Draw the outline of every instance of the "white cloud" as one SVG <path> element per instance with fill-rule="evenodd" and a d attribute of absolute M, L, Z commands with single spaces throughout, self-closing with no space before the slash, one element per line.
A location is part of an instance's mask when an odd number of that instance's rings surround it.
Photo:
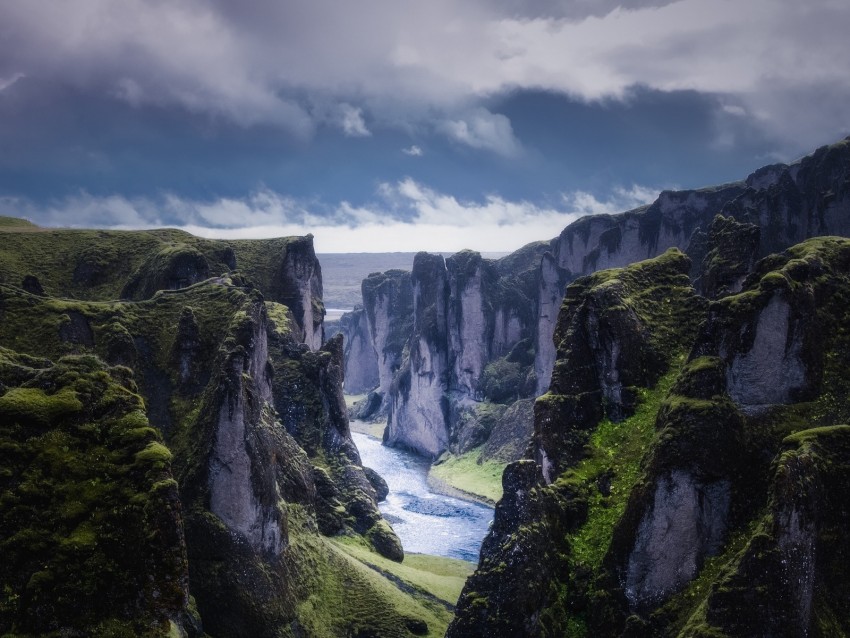
<path fill-rule="evenodd" d="M 347 136 L 354 137 L 364 137 L 371 136 L 371 133 L 367 127 L 363 115 L 363 110 L 346 103 L 340 105 L 341 128 Z"/>
<path fill-rule="evenodd" d="M 12 86 L 19 80 L 26 76 L 22 73 L 13 73 L 10 77 L 6 78 L 0 77 L 0 92 Z"/>
<path fill-rule="evenodd" d="M 515 136 L 509 119 L 505 115 L 492 113 L 480 107 L 461 119 L 446 120 L 438 124 L 438 130 L 454 141 L 472 148 L 490 151 L 506 157 L 513 157 L 519 154 L 521 150 L 521 145 Z"/>
<path fill-rule="evenodd" d="M 581 190 L 571 193 L 563 194 L 563 199 L 567 208 L 580 215 L 613 214 L 630 210 L 652 203 L 659 196 L 660 190 L 632 184 L 631 188 L 615 187 L 607 199 L 600 200 L 592 194 Z"/>
<path fill-rule="evenodd" d="M 420 157 L 424 155 L 424 152 L 420 146 L 414 144 L 409 147 L 401 149 L 403 153 L 409 156 L 416 157 Z"/>
<path fill-rule="evenodd" d="M 463 143 L 504 153 L 511 146 L 501 123 L 458 116 L 463 107 L 494 94 L 519 88 L 554 90 L 589 100 L 628 94 L 629 87 L 640 85 L 663 90 L 688 89 L 734 96 L 749 113 L 762 113 L 762 122 L 789 135 L 811 128 L 832 130 L 850 124 L 844 105 L 850 92 L 849 38 L 850 4 L 836 0 L 813 0 L 804 3 L 787 0 L 680 0 L 676 2 L 635 2 L 627 10 L 608 0 L 597 7 L 592 3 L 533 2 L 527 8 L 515 2 L 433 0 L 427 3 L 400 3 L 389 0 L 303 2 L 238 2 L 234 0 L 188 0 L 178 3 L 137 0 L 0 0 L 0 20 L 6 33 L 0 44 L 0 78 L 18 73 L 119 96 L 133 104 L 179 105 L 191 111 L 224 117 L 246 126 L 268 122 L 307 136 L 315 124 L 302 96 L 328 96 L 335 102 L 355 101 L 371 118 L 397 120 L 399 111 L 409 118 L 445 120 L 445 132 Z M 362 113 L 353 108 L 346 132 L 357 135 L 367 131 Z M 824 104 L 823 86 L 834 89 L 828 104 Z M 790 114 L 784 106 L 789 102 L 796 106 Z"/>
<path fill-rule="evenodd" d="M 530 242 L 556 237 L 566 225 L 587 214 L 614 213 L 630 209 L 652 200 L 658 191 L 638 186 L 614 189 L 608 198 L 601 200 L 585 192 L 565 194 L 558 207 L 505 199 L 494 194 L 479 201 L 467 201 L 436 191 L 408 178 L 395 183 L 380 185 L 376 203 L 359 207 L 343 202 L 333 207 L 305 203 L 269 190 L 261 190 L 241 199 L 227 198 L 204 202 L 167 195 L 155 200 L 150 198 L 98 197 L 83 193 L 42 207 L 22 199 L 0 198 L 0 215 L 24 216 L 45 226 L 101 227 L 127 229 L 150 228 L 176 224 L 195 234 L 206 237 L 229 238 L 262 238 L 313 233 L 318 252 L 454 251 L 467 248 L 483 251 L 512 251 Z"/>

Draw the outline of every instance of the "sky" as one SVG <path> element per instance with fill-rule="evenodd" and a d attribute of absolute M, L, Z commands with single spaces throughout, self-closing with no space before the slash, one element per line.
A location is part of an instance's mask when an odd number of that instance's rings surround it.
<path fill-rule="evenodd" d="M 530 241 L 551 238 L 581 215 L 626 210 L 652 201 L 662 189 L 706 186 L 741 179 L 761 165 L 790 161 L 850 134 L 850 4 L 844 0 L 633 0 L 428 0 L 180 0 L 0 0 L 0 215 L 22 216 L 45 226 L 132 228 L 176 226 L 207 237 L 261 237 L 313 233 L 317 252 L 513 250 Z"/>

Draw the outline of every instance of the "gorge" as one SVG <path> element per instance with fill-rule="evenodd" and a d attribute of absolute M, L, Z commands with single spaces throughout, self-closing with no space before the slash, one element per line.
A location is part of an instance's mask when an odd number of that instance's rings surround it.
<path fill-rule="evenodd" d="M 790 164 L 762 167 L 740 182 L 696 190 L 665 191 L 650 205 L 619 214 L 582 217 L 554 237 L 493 260 L 472 251 L 416 255 L 410 271 L 393 268 L 364 278 L 361 305 L 342 317 L 335 335 L 325 330 L 322 269 L 310 236 L 264 240 L 207 240 L 176 230 L 125 231 L 46 229 L 9 217 L 0 222 L 0 616 L 3 636 L 451 636 L 595 636 L 650 637 L 838 636 L 850 633 L 850 582 L 843 572 L 850 519 L 850 332 L 850 137 Z M 439 494 L 456 487 L 496 508 Z M 349 408 L 344 393 L 364 395 Z"/>

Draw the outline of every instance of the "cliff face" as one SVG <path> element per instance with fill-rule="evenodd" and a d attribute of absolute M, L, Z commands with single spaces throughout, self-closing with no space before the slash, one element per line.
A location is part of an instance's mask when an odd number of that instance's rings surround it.
<path fill-rule="evenodd" d="M 367 419 L 380 419 L 387 416 L 390 404 L 389 393 L 393 378 L 402 365 L 404 349 L 410 336 L 413 324 L 413 290 L 409 271 L 391 270 L 383 273 L 373 273 L 361 283 L 363 309 L 344 315 L 343 332 L 345 341 L 346 391 L 352 393 L 372 391 L 366 401 L 357 407 L 357 417 Z M 369 382 L 357 383 L 363 370 L 371 371 L 366 378 Z M 362 347 L 356 345 L 359 341 L 363 343 Z M 356 381 L 351 381 L 351 373 Z"/>
<path fill-rule="evenodd" d="M 322 345 L 324 309 L 322 301 L 321 269 L 313 248 L 312 236 L 264 240 L 218 241 L 202 239 L 181 231 L 163 229 L 133 232 L 74 230 L 31 232 L 6 232 L 0 254 L 0 282 L 19 287 L 26 281 L 29 287 L 45 294 L 91 300 L 129 299 L 138 301 L 151 298 L 158 290 L 175 290 L 187 287 L 212 277 L 237 273 L 242 283 L 250 283 L 259 288 L 267 299 L 287 305 L 292 311 L 303 341 L 315 350 Z"/>
<path fill-rule="evenodd" d="M 475 575 L 468 581 L 447 636 L 569 635 L 618 636 L 829 636 L 847 632 L 850 619 L 840 598 L 848 588 L 830 556 L 848 553 L 843 534 L 834 535 L 848 512 L 836 499 L 848 486 L 847 427 L 839 425 L 850 418 L 847 380 L 841 371 L 850 359 L 850 340 L 844 327 L 850 290 L 850 239 L 816 238 L 758 262 L 739 292 L 707 305 L 688 283 L 689 264 L 683 255 L 670 252 L 654 260 L 582 278 L 569 287 L 555 333 L 559 349 L 550 391 L 536 401 L 532 459 L 509 466 L 503 478 L 505 491 Z"/>
<path fill-rule="evenodd" d="M 614 216 L 602 215 L 583 218 L 567 227 L 552 244 L 551 253 L 543 257 L 540 269 L 538 300 L 539 304 L 535 369 L 537 377 L 537 393 L 541 394 L 548 389 L 556 356 L 553 339 L 554 330 L 566 284 L 577 277 L 605 268 L 620 267 L 658 255 L 672 247 L 691 253 L 691 242 L 694 232 L 707 225 L 722 207 L 744 191 L 742 183 L 717 188 L 678 192 L 664 191 L 651 206 Z"/>
<path fill-rule="evenodd" d="M 411 448 L 427 456 L 437 456 L 446 449 L 458 450 L 482 443 L 478 402 L 528 395 L 535 385 L 526 379 L 532 368 L 527 353 L 535 324 L 533 298 L 536 261 L 546 246 L 538 242 L 502 260 L 490 261 L 471 251 L 463 251 L 445 260 L 438 256 L 421 253 L 415 258 L 413 272 L 395 271 L 373 274 L 363 282 L 364 307 L 380 379 L 373 394 L 353 412 L 360 418 L 388 416 L 387 442 Z M 346 369 L 371 367 L 373 353 L 364 348 L 348 350 Z M 346 338 L 351 345 L 363 337 L 354 312 L 346 321 Z M 511 385 L 507 393 L 502 392 L 503 368 L 507 366 L 521 382 Z"/>
<path fill-rule="evenodd" d="M 389 419 L 384 441 L 389 444 L 408 447 L 426 456 L 437 457 L 448 445 L 448 406 L 445 394 L 448 389 L 449 377 L 447 311 L 449 296 L 448 280 L 443 257 L 420 252 L 415 257 L 411 280 L 413 295 L 413 329 L 406 347 L 406 356 L 390 387 Z"/>
<path fill-rule="evenodd" d="M 345 379 L 345 391 L 350 394 L 363 394 L 373 390 L 380 385 L 377 358 L 373 344 L 373 340 L 369 329 L 368 316 L 362 307 L 357 307 L 352 312 L 344 314 L 340 319 L 338 328 L 344 339 Z"/>
<path fill-rule="evenodd" d="M 100 627 L 126 628 L 130 635 L 201 635 L 221 636 L 340 635 L 373 630 L 381 635 L 404 636 L 412 620 L 389 602 L 401 594 L 383 577 L 365 578 L 326 536 L 347 536 L 398 562 L 404 557 L 400 542 L 377 508 L 376 479 L 367 477 L 349 432 L 343 394 L 342 339 L 333 339 L 320 350 L 310 350 L 296 315 L 288 306 L 268 300 L 236 273 L 175 290 L 162 290 L 140 301 L 78 301 L 35 295 L 16 287 L 0 285 L 0 344 L 34 355 L 9 354 L 0 367 L 0 409 L 10 413 L 0 423 L 3 445 L 3 463 L 1 508 L 5 556 L 21 556 L 3 576 L 0 623 L 5 631 L 101 631 Z M 311 602 L 318 593 L 348 587 L 350 596 L 318 611 Z M 316 281 L 308 265 L 288 281 Z M 6 507 L 30 493 L 35 500 L 23 510 Z M 53 556 L 36 565 L 42 550 Z M 107 368 L 97 358 L 126 367 Z"/>
<path fill-rule="evenodd" d="M 669 248 L 677 248 L 691 257 L 690 276 L 699 292 L 712 299 L 738 292 L 758 259 L 810 236 L 850 233 L 850 185 L 850 140 L 822 148 L 794 165 L 774 165 L 758 170 L 743 181 L 714 188 L 662 193 L 653 204 L 621 214 L 585 217 L 567 227 L 557 239 L 528 246 L 503 259 L 492 261 L 466 250 L 446 260 L 445 267 L 417 274 L 420 287 L 447 287 L 446 313 L 438 319 L 445 324 L 445 338 L 416 333 L 403 322 L 409 309 L 402 305 L 381 316 L 380 323 L 407 329 L 405 339 L 392 339 L 391 360 L 398 363 L 402 376 L 390 387 L 391 365 L 380 370 L 380 402 L 375 396 L 365 403 L 367 412 L 394 404 L 389 442 L 404 444 L 432 457 L 446 449 L 458 453 L 489 438 L 489 426 L 480 416 L 492 403 L 503 404 L 545 393 L 550 387 L 556 356 L 555 324 L 569 283 L 582 275 L 660 255 Z M 735 373 L 745 380 L 759 372 L 742 359 Z M 376 307 L 367 285 L 364 281 L 364 307 L 370 320 Z M 616 403 L 620 385 L 615 381 L 602 383 L 608 399 Z M 380 353 L 385 346 L 377 345 L 373 334 L 373 349 Z"/>

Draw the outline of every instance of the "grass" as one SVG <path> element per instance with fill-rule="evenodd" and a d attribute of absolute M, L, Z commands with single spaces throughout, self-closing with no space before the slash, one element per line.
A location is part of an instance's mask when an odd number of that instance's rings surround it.
<path fill-rule="evenodd" d="M 477 497 L 492 505 L 502 497 L 502 474 L 507 464 L 503 462 L 494 460 L 480 461 L 480 449 L 477 448 L 458 456 L 452 455 L 432 466 L 429 473 L 429 483 L 435 483 L 434 487 L 439 488 L 441 482 L 464 493 Z"/>
<path fill-rule="evenodd" d="M 28 220 L 21 218 L 0 216 L 0 231 L 5 230 L 12 230 L 16 231 L 25 230 L 37 230 L 40 228 Z"/>
<path fill-rule="evenodd" d="M 345 537 L 330 541 L 354 558 L 363 563 L 394 575 L 413 587 L 426 592 L 451 605 L 455 605 L 467 578 L 474 572 L 475 564 L 466 561 L 422 554 L 407 554 L 403 562 L 398 563 L 383 557 L 364 545 L 357 539 Z"/>
<path fill-rule="evenodd" d="M 559 481 L 578 482 L 589 485 L 606 475 L 611 476 L 610 496 L 605 497 L 599 489 L 590 489 L 588 520 L 575 534 L 570 535 L 571 559 L 574 565 L 582 565 L 595 570 L 599 568 L 610 543 L 615 525 L 624 512 L 630 494 L 640 477 L 641 462 L 653 439 L 656 416 L 661 402 L 672 386 L 680 370 L 680 365 L 675 364 L 653 389 L 639 389 L 640 403 L 634 415 L 618 423 L 604 419 L 591 436 L 588 446 L 590 455 L 578 465 L 560 477 Z M 683 362 L 684 356 L 679 356 L 679 364 Z"/>
<path fill-rule="evenodd" d="M 305 596 L 297 606 L 296 615 L 306 634 L 318 638 L 335 638 L 346 635 L 371 635 L 389 638 L 407 638 L 411 635 L 407 625 L 411 620 L 427 623 L 427 636 L 443 637 L 453 614 L 442 598 L 433 594 L 423 586 L 418 589 L 403 576 L 398 576 L 389 569 L 399 570 L 402 566 L 383 559 L 370 551 L 354 539 L 330 539 L 302 531 L 291 534 L 293 553 L 308 561 L 303 568 L 301 584 L 306 585 Z M 454 590 L 450 585 L 453 575 L 443 576 L 448 585 L 438 586 L 439 574 L 435 573 L 429 580 L 427 569 L 409 568 L 405 575 L 420 583 L 430 580 L 430 586 L 446 593 Z M 376 567 L 402 580 L 401 585 L 377 571 Z M 444 565 L 433 568 L 451 572 L 451 568 Z"/>
<path fill-rule="evenodd" d="M 363 399 L 368 395 L 364 394 L 356 394 L 358 395 L 345 394 L 344 396 L 346 407 L 349 408 L 353 406 L 357 402 Z"/>
<path fill-rule="evenodd" d="M 350 420 L 350 428 L 352 432 L 357 432 L 363 434 L 380 441 L 383 439 L 383 434 L 387 424 L 386 420 L 375 422 L 368 422 L 357 420 Z"/>

